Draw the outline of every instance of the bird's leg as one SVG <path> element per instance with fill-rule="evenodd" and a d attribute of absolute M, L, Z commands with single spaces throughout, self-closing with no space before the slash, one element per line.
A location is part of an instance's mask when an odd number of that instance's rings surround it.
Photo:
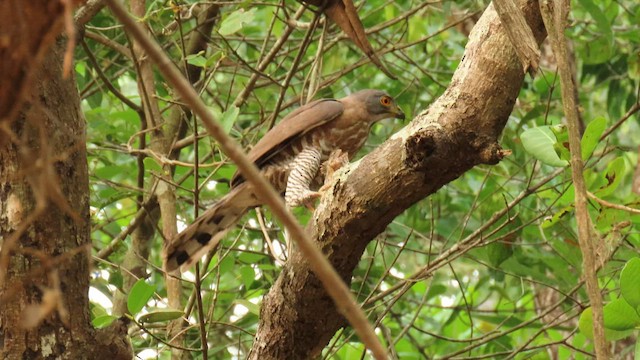
<path fill-rule="evenodd" d="M 319 148 L 313 147 L 309 147 L 302 150 L 295 158 L 290 165 L 291 169 L 287 180 L 287 184 L 285 194 L 285 202 L 290 207 L 304 205 L 308 207 L 312 205 L 313 200 L 320 197 L 320 193 L 309 189 L 311 183 L 319 169 L 321 158 L 321 152 Z"/>
<path fill-rule="evenodd" d="M 322 170 L 325 174 L 323 186 L 317 191 L 320 193 L 322 193 L 328 189 L 333 179 L 335 172 L 341 168 L 349 163 L 348 154 L 340 149 L 332 151 L 327 161 L 324 162 L 322 166 L 323 168 Z"/>

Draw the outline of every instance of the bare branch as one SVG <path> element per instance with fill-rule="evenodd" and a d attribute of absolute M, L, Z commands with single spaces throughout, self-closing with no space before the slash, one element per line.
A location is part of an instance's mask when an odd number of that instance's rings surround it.
<path fill-rule="evenodd" d="M 544 0 L 540 5 L 545 25 L 549 33 L 549 37 L 558 65 L 561 82 L 561 89 L 564 112 L 567 120 L 571 158 L 572 178 L 575 190 L 575 204 L 579 243 L 583 255 L 582 268 L 593 313 L 593 334 L 596 351 L 596 358 L 605 360 L 609 358 L 608 349 L 604 332 L 604 327 L 602 298 L 598 284 L 595 248 L 594 241 L 600 237 L 596 234 L 587 209 L 587 192 L 583 174 L 584 170 L 584 164 L 581 155 L 581 139 L 579 114 L 575 96 L 576 90 L 572 75 L 564 30 L 567 20 L 570 5 L 568 1 L 560 0 Z"/>

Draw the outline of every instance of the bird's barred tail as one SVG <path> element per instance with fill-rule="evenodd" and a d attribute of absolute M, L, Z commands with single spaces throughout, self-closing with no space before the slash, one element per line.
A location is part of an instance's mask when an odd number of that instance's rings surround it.
<path fill-rule="evenodd" d="M 233 190 L 210 208 L 170 242 L 166 250 L 166 271 L 173 271 L 180 267 L 185 268 L 194 263 L 210 250 L 215 247 L 230 228 L 234 226 L 237 222 L 246 212 L 249 207 L 256 206 L 252 191 L 243 184 L 237 188 Z"/>

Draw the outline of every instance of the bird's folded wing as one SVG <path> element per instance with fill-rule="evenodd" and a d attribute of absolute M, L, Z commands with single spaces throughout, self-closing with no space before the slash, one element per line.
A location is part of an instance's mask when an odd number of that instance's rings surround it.
<path fill-rule="evenodd" d="M 330 121 L 341 115 L 343 111 L 343 105 L 338 100 L 332 99 L 321 99 L 309 103 L 297 109 L 289 114 L 279 123 L 266 134 L 252 149 L 248 155 L 249 159 L 255 163 L 260 168 L 267 163 L 267 161 L 292 142 L 309 131 Z M 244 181 L 243 177 L 238 171 L 233 177 L 231 183 L 233 187 Z"/>

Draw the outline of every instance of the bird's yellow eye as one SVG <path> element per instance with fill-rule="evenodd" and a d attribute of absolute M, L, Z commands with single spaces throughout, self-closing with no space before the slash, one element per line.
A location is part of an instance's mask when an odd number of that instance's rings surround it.
<path fill-rule="evenodd" d="M 392 102 L 391 98 L 387 96 L 382 96 L 380 99 L 380 103 L 384 106 L 390 106 Z"/>

